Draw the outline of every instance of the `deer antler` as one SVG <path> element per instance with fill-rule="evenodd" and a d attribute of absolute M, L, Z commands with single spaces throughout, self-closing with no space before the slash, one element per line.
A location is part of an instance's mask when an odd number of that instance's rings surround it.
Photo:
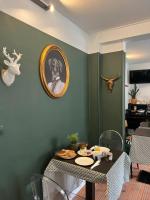
<path fill-rule="evenodd" d="M 12 59 L 9 54 L 9 53 L 6 52 L 6 47 L 3 47 L 3 53 L 8 60 L 12 63 L 14 60 L 13 56 Z"/>
<path fill-rule="evenodd" d="M 15 64 L 16 63 L 21 59 L 22 54 L 21 53 L 17 54 L 14 48 L 14 52 L 12 54 L 16 56 Z"/>

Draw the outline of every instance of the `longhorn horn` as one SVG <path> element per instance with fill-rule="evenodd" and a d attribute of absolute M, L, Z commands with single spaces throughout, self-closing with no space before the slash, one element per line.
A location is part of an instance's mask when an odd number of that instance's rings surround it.
<path fill-rule="evenodd" d="M 109 79 L 105 77 L 102 75 L 101 74 L 101 78 L 106 81 L 110 80 Z"/>
<path fill-rule="evenodd" d="M 115 81 L 121 77 L 119 76 L 113 78 L 110 80 Z"/>

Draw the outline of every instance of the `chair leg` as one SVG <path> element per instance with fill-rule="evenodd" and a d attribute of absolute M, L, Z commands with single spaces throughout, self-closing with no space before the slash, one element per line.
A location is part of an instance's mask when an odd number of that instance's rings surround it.
<path fill-rule="evenodd" d="M 122 187 L 122 192 L 126 192 L 126 183 L 124 183 Z"/>

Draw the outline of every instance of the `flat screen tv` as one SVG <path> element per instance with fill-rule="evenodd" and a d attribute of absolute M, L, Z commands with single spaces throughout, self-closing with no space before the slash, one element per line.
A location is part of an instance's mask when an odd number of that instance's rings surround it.
<path fill-rule="evenodd" d="M 133 70 L 129 71 L 129 80 L 130 84 L 138 84 L 142 83 L 140 84 L 145 83 L 150 83 L 150 69 L 145 69 L 147 70 Z"/>

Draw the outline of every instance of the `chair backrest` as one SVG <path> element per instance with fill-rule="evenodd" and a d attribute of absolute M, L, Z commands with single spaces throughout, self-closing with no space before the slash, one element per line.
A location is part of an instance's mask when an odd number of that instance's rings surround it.
<path fill-rule="evenodd" d="M 102 146 L 108 147 L 108 148 L 116 150 L 123 150 L 123 140 L 121 136 L 117 131 L 113 130 L 107 130 L 103 132 L 102 133 L 99 138 L 99 145 Z"/>
<path fill-rule="evenodd" d="M 65 200 L 69 200 L 69 199 L 66 193 L 60 186 L 60 185 L 53 180 L 43 175 L 37 174 L 36 174 L 31 177 L 31 184 L 33 200 Z"/>

